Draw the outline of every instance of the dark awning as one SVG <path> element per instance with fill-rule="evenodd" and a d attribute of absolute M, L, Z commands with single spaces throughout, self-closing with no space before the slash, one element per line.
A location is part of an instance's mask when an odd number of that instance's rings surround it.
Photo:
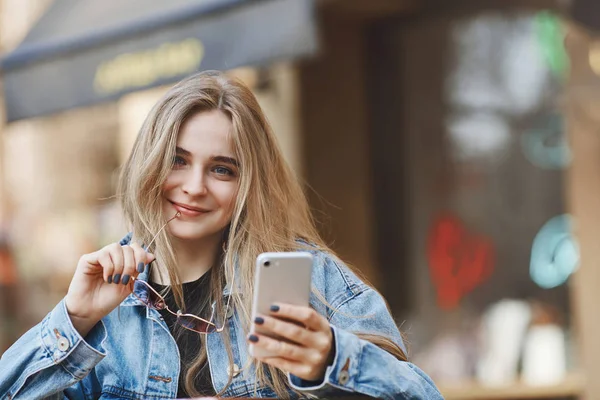
<path fill-rule="evenodd" d="M 55 0 L 49 10 L 31 30 L 21 45 L 1 61 L 8 121 L 32 117 L 117 98 L 126 93 L 176 81 L 198 70 L 215 69 L 223 70 L 241 66 L 254 65 L 311 54 L 316 51 L 317 43 L 313 0 Z"/>

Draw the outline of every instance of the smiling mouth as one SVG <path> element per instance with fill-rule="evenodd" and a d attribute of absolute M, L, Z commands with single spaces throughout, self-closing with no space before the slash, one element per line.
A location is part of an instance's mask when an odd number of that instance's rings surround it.
<path fill-rule="evenodd" d="M 173 207 L 184 215 L 192 216 L 196 216 L 208 213 L 210 211 L 208 210 L 202 209 L 189 206 L 178 203 L 172 201 L 168 201 L 173 205 Z"/>

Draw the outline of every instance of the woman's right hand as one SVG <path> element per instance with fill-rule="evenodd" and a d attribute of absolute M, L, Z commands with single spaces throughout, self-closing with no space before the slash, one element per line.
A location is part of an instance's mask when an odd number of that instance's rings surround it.
<path fill-rule="evenodd" d="M 144 267 L 155 259 L 154 255 L 145 251 L 138 243 L 122 246 L 117 243 L 113 243 L 96 252 L 84 255 L 80 258 L 73 278 L 70 284 L 65 301 L 67 310 L 74 326 L 83 337 L 105 316 L 118 306 L 131 292 L 130 279 L 142 272 Z"/>

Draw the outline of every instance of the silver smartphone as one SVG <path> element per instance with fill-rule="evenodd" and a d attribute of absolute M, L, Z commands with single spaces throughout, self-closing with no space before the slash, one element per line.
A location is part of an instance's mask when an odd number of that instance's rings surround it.
<path fill-rule="evenodd" d="M 271 304 L 276 303 L 286 303 L 295 305 L 308 306 L 310 293 L 313 262 L 313 254 L 306 252 L 273 252 L 271 253 L 262 253 L 257 257 L 256 264 L 253 304 L 252 311 L 252 322 L 250 333 L 269 334 L 261 330 L 261 326 L 254 323 L 256 315 L 269 315 Z M 259 357 L 266 357 L 271 356 L 263 350 L 257 348 L 251 343 L 249 347 L 250 356 Z"/>

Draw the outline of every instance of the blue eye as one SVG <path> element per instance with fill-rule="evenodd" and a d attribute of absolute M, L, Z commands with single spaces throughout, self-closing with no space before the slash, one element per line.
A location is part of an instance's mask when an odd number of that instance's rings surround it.
<path fill-rule="evenodd" d="M 214 168 L 214 172 L 220 175 L 233 175 L 233 172 L 227 168 L 220 166 Z"/>
<path fill-rule="evenodd" d="M 184 159 L 180 156 L 175 156 L 173 160 L 173 166 L 184 166 L 186 163 Z"/>

